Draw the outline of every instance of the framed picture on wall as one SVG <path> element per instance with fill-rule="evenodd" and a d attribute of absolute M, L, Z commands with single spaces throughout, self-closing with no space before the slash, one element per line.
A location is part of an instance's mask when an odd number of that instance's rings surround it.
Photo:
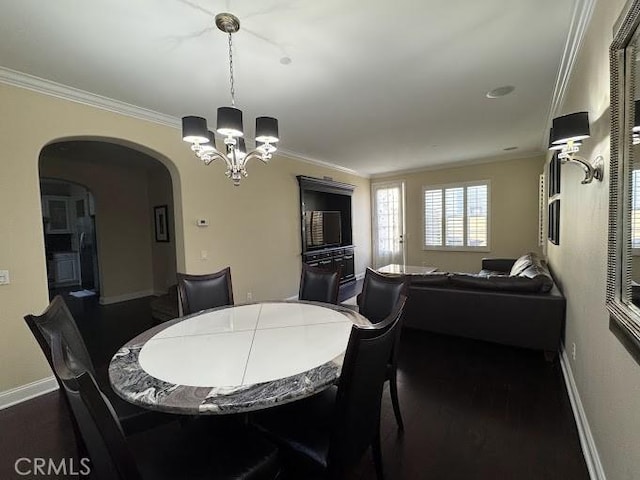
<path fill-rule="evenodd" d="M 556 245 L 559 245 L 560 235 L 560 200 L 558 199 L 549 204 L 548 219 L 548 237 L 551 242 Z"/>
<path fill-rule="evenodd" d="M 167 205 L 163 205 L 154 207 L 155 231 L 155 238 L 156 242 L 169 242 L 168 215 L 168 209 Z"/>
<path fill-rule="evenodd" d="M 560 194 L 561 174 L 561 162 L 558 158 L 558 154 L 559 153 L 555 152 L 549 166 L 549 197 L 552 197 L 556 195 Z"/>

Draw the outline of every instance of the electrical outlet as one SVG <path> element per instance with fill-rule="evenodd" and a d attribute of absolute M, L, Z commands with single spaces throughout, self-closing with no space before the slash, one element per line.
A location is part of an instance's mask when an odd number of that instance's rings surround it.
<path fill-rule="evenodd" d="M 247 292 L 247 301 L 251 302 L 252 300 L 252 292 Z"/>
<path fill-rule="evenodd" d="M 206 250 L 201 250 L 201 259 L 203 260 L 207 260 L 208 256 L 208 251 Z"/>
<path fill-rule="evenodd" d="M 5 285 L 10 284 L 9 270 L 0 270 L 0 285 Z"/>
<path fill-rule="evenodd" d="M 574 343 L 572 343 L 572 348 L 571 352 L 572 358 L 575 362 L 576 356 L 576 344 Z"/>

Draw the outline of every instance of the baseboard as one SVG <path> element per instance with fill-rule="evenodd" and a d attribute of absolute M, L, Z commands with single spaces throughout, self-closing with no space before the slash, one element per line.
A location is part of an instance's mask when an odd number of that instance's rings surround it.
<path fill-rule="evenodd" d="M 153 295 L 157 297 L 160 296 L 164 295 L 168 293 L 168 290 L 164 289 L 166 290 L 155 290 L 153 291 Z"/>
<path fill-rule="evenodd" d="M 58 389 L 58 385 L 55 377 L 51 376 L 43 379 L 2 392 L 0 392 L 0 410 L 4 409 L 47 393 L 54 391 Z"/>
<path fill-rule="evenodd" d="M 365 272 L 361 272 L 361 273 L 356 274 L 356 280 L 362 280 L 365 276 Z"/>
<path fill-rule="evenodd" d="M 149 296 L 153 296 L 155 293 L 153 289 L 148 290 L 136 292 L 114 296 L 107 297 L 101 296 L 99 300 L 100 305 L 104 305 L 113 304 L 145 297 Z"/>
<path fill-rule="evenodd" d="M 606 476 L 603 469 L 591 430 L 580 397 L 572 372 L 570 362 L 565 349 L 563 345 L 560 356 L 561 366 L 564 378 L 578 430 L 582 450 L 589 473 L 592 480 L 606 480 Z"/>

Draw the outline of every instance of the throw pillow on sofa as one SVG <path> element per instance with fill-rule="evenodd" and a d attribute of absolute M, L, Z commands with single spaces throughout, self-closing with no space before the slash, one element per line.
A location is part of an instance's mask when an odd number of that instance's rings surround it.
<path fill-rule="evenodd" d="M 522 272 L 535 263 L 540 263 L 539 257 L 535 253 L 531 252 L 518 258 L 513 265 L 509 274 L 511 276 L 519 276 Z"/>

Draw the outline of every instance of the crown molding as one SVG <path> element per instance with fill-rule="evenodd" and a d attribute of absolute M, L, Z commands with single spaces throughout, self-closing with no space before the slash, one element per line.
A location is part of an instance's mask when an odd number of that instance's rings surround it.
<path fill-rule="evenodd" d="M 298 153 L 285 149 L 278 148 L 277 152 L 274 154 L 277 156 L 281 156 L 305 163 L 308 163 L 313 165 L 331 169 L 354 175 L 364 178 L 371 178 L 371 175 L 364 173 L 342 166 L 304 156 Z"/>
<path fill-rule="evenodd" d="M 178 129 L 181 128 L 181 119 L 172 116 L 86 91 L 4 67 L 0 66 L 0 83 L 22 88 L 46 95 L 108 111 L 138 119 Z M 279 149 L 277 154 L 295 160 L 359 176 L 367 179 L 368 176 L 349 168 L 316 159 L 288 150 Z"/>
<path fill-rule="evenodd" d="M 554 118 L 559 114 L 562 107 L 576 60 L 581 47 L 596 4 L 597 0 L 576 0 L 575 2 L 570 25 L 567 31 L 567 37 L 556 79 L 546 122 L 543 128 L 542 136 L 542 148 L 546 150 L 548 146 L 547 140 L 548 136 L 548 131 Z"/>
<path fill-rule="evenodd" d="M 176 128 L 180 127 L 180 120 L 175 117 L 92 93 L 45 79 L 6 68 L 0 66 L 0 83 L 6 84 L 30 90 L 35 92 L 113 112 L 142 120 Z"/>
<path fill-rule="evenodd" d="M 542 157 L 547 152 L 546 151 L 524 151 L 516 155 L 513 154 L 500 157 L 489 157 L 459 161 L 450 163 L 439 163 L 435 165 L 426 166 L 394 171 L 373 174 L 369 177 L 373 180 L 395 177 L 404 175 L 429 171 L 459 168 L 478 165 L 511 161 L 522 159 Z"/>

